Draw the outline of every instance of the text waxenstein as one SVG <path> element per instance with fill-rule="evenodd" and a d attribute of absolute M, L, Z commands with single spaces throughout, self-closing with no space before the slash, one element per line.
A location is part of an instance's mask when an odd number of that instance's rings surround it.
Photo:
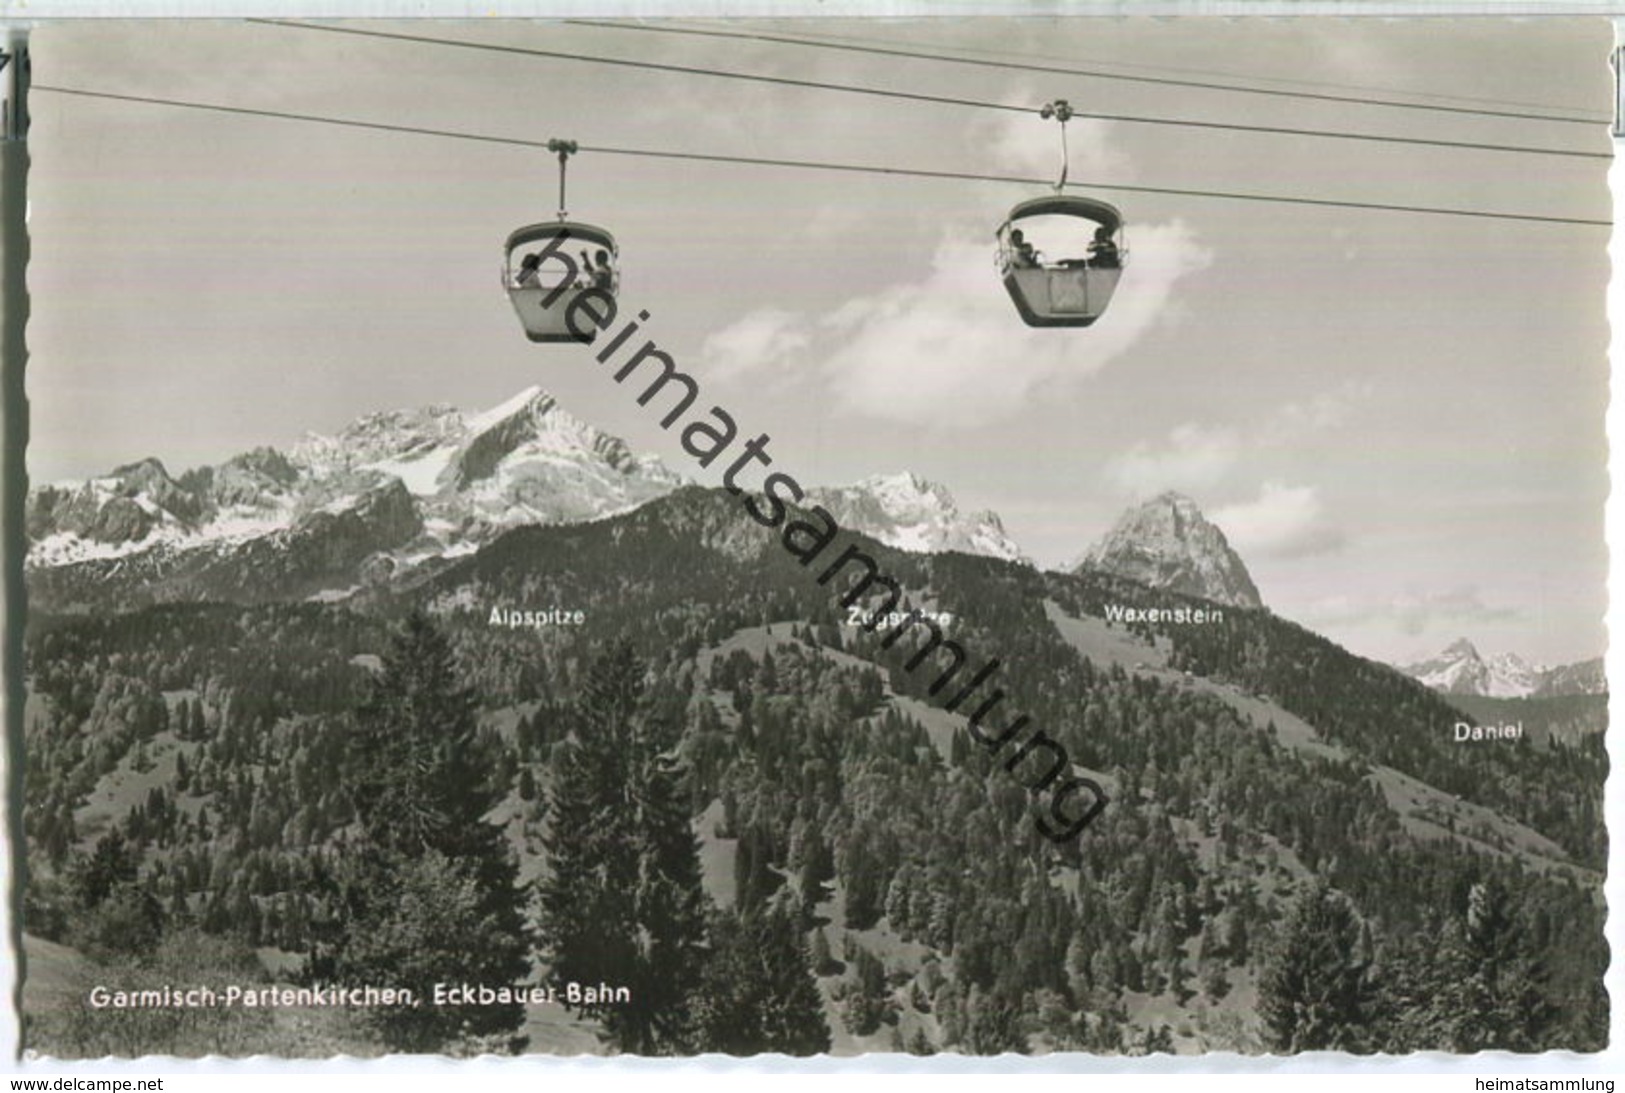
<path fill-rule="evenodd" d="M 1182 607 L 1174 608 L 1137 608 L 1114 604 L 1109 604 L 1104 607 L 1105 618 L 1110 622 L 1137 623 L 1223 623 L 1225 613 L 1219 609 Z"/>

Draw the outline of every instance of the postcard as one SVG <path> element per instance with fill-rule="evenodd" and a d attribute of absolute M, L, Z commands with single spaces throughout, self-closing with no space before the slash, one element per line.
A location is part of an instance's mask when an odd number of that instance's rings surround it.
<path fill-rule="evenodd" d="M 24 629 L 8 727 L 20 744 L 22 1041 L 29 1058 L 579 1055 L 1197 1055 L 1601 1052 L 1608 1045 L 1605 613 L 1612 26 L 1604 19 L 959 19 L 172 20 L 42 23 L 27 42 L 27 407 Z"/>

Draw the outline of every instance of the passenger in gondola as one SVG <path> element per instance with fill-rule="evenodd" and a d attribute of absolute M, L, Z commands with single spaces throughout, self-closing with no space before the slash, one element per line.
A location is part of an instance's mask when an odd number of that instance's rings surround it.
<path fill-rule="evenodd" d="M 1088 257 L 1091 265 L 1103 267 L 1114 267 L 1119 264 L 1120 256 L 1116 243 L 1112 240 L 1112 231 L 1109 227 L 1101 226 L 1096 231 L 1088 250 Z"/>
<path fill-rule="evenodd" d="M 516 284 L 521 287 L 533 287 L 537 282 L 541 257 L 539 253 L 532 253 L 524 256 L 516 275 Z"/>
<path fill-rule="evenodd" d="M 614 292 L 614 272 L 608 250 L 601 248 L 596 253 L 596 264 L 589 263 L 592 287 L 601 289 L 607 292 Z"/>
<path fill-rule="evenodd" d="M 1039 268 L 1039 258 L 1037 250 L 1031 244 L 1025 240 L 1024 233 L 1019 228 L 1010 232 L 1010 240 L 1013 250 L 1013 256 L 1012 263 L 1015 268 L 1028 269 Z"/>

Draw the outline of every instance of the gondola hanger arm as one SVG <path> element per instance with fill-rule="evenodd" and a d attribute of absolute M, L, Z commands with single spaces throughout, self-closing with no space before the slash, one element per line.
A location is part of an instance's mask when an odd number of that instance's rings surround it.
<path fill-rule="evenodd" d="M 1058 99 L 1044 105 L 1040 111 L 1040 116 L 1045 119 L 1053 118 L 1059 121 L 1061 129 L 1061 165 L 1060 174 L 1054 188 L 1057 193 L 1063 192 L 1067 179 L 1069 167 L 1069 157 L 1067 144 L 1066 125 L 1073 116 L 1073 111 L 1066 99 Z"/>
<path fill-rule="evenodd" d="M 555 138 L 550 138 L 547 144 L 548 150 L 557 154 L 559 165 L 559 200 L 558 219 L 562 222 L 568 219 L 566 203 L 566 181 L 567 161 L 569 156 L 578 152 L 577 141 Z"/>

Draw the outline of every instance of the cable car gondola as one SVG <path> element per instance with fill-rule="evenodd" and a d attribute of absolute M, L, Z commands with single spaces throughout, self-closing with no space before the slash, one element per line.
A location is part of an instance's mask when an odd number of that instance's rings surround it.
<path fill-rule="evenodd" d="M 998 244 L 996 260 L 1003 283 L 1024 322 L 1031 327 L 1087 327 L 1096 321 L 1106 310 L 1115 291 L 1127 254 L 1123 238 L 1123 219 L 1117 208 L 1106 201 L 1063 193 L 1067 174 L 1066 123 L 1073 114 L 1065 99 L 1045 105 L 1040 115 L 1060 120 L 1062 136 L 1062 169 L 1055 193 L 1017 203 L 994 234 Z M 1045 216 L 1080 218 L 1096 226 L 1084 255 L 1056 260 L 1045 260 L 1024 238 L 1018 221 Z"/>
<path fill-rule="evenodd" d="M 1089 326 L 1105 312 L 1120 278 L 1125 250 L 1121 247 L 1122 221 L 1118 209 L 1106 202 L 1074 195 L 1055 194 L 1028 200 L 1016 205 L 996 233 L 999 269 L 1005 287 L 1025 323 L 1032 327 Z M 1094 240 L 1083 257 L 1044 262 L 1025 242 L 1017 223 L 1025 218 L 1054 215 L 1076 217 L 1095 223 Z"/>
<path fill-rule="evenodd" d="M 578 222 L 560 221 L 527 225 L 511 233 L 506 244 L 503 276 L 506 291 L 530 341 L 538 343 L 572 342 L 591 343 L 597 332 L 596 326 L 577 317 L 577 325 L 586 327 L 579 335 L 571 331 L 566 319 L 570 305 L 583 293 L 597 286 L 615 296 L 619 287 L 618 249 L 612 234 L 599 226 Z M 596 269 L 598 251 L 608 256 L 609 273 L 595 282 L 593 272 L 584 268 L 582 250 L 593 258 Z M 549 255 L 545 261 L 536 261 L 545 253 Z"/>
<path fill-rule="evenodd" d="M 567 157 L 578 149 L 574 141 L 554 140 L 549 140 L 548 149 L 557 153 L 560 165 L 560 206 L 557 220 L 523 226 L 510 234 L 505 245 L 502 278 L 504 288 L 529 340 L 534 343 L 593 342 L 597 332 L 596 325 L 577 316 L 578 333 L 566 322 L 571 304 L 585 292 L 596 289 L 616 295 L 619 287 L 618 247 L 612 233 L 599 226 L 569 220 L 565 207 L 565 174 Z"/>

